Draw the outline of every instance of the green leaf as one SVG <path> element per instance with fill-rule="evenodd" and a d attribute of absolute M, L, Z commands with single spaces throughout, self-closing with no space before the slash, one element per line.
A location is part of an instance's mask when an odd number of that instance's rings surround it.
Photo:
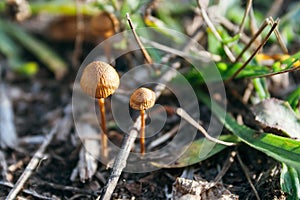
<path fill-rule="evenodd" d="M 159 163 L 151 163 L 154 165 L 161 168 L 179 168 L 195 164 L 207 159 L 225 149 L 227 146 L 221 144 L 217 144 L 206 139 L 206 138 L 202 138 L 195 141 L 186 149 L 186 147 L 182 148 L 186 151 L 180 157 L 177 161 L 170 165 L 163 165 Z M 233 135 L 220 135 L 219 140 L 230 142 L 234 142 L 238 143 L 239 141 L 237 137 Z M 201 153 L 207 148 L 211 149 L 208 154 L 202 154 L 204 155 L 203 157 Z"/>
<path fill-rule="evenodd" d="M 292 138 L 300 138 L 300 120 L 296 115 L 290 106 L 291 105 L 287 102 L 273 98 L 262 101 L 252 107 L 252 112 L 254 113 L 255 117 L 256 120 L 264 126 L 262 127 L 272 130 L 272 132 L 277 133 L 279 132 L 284 134 Z M 274 114 L 274 111 L 276 111 L 276 114 Z"/>
<path fill-rule="evenodd" d="M 270 97 L 270 96 L 266 83 L 266 79 L 264 78 L 254 78 L 253 81 L 253 83 L 255 90 L 257 93 L 260 99 L 262 100 Z"/>
<path fill-rule="evenodd" d="M 241 125 L 236 122 L 235 119 L 227 114 L 225 118 L 223 118 L 225 110 L 222 109 L 218 104 L 213 101 L 205 94 L 203 92 L 197 91 L 197 97 L 209 107 L 212 111 L 224 125 L 225 127 L 235 135 L 242 141 L 252 147 L 258 150 L 263 152 L 269 156 L 279 161 L 279 162 L 283 162 L 299 170 L 300 168 L 300 142 L 292 139 L 283 137 L 268 133 L 262 133 L 252 129 L 244 125 Z"/>
<path fill-rule="evenodd" d="M 284 163 L 282 163 L 282 169 L 280 179 L 280 185 L 283 192 L 287 193 L 288 197 L 286 198 L 289 200 L 296 200 L 300 199 L 300 190 L 299 175 L 296 169 L 287 165 Z"/>

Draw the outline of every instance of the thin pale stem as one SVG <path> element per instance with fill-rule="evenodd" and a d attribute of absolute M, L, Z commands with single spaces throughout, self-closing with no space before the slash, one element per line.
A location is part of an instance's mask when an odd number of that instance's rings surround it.
<path fill-rule="evenodd" d="M 241 23 L 239 27 L 239 31 L 238 34 L 242 34 L 244 28 L 245 22 L 246 17 L 249 15 L 250 9 L 252 6 L 252 0 L 248 0 L 247 3 L 246 9 Z"/>
<path fill-rule="evenodd" d="M 216 143 L 228 146 L 232 146 L 236 145 L 236 143 L 228 142 L 216 139 L 209 135 L 205 129 L 190 116 L 186 111 L 181 108 L 177 108 L 175 113 L 184 119 L 190 124 L 196 128 L 209 140 Z"/>
<path fill-rule="evenodd" d="M 100 107 L 101 123 L 102 132 L 101 135 L 101 153 L 105 160 L 108 156 L 107 142 L 106 129 L 106 123 L 105 106 L 105 100 L 104 98 L 100 98 L 99 100 L 98 98 L 99 109 Z"/>
<path fill-rule="evenodd" d="M 256 33 L 251 39 L 241 52 L 238 56 L 235 61 L 235 63 L 242 57 L 245 52 L 251 45 L 262 32 L 265 29 L 268 24 L 269 19 L 267 18 Z"/>
<path fill-rule="evenodd" d="M 233 54 L 227 45 L 223 43 L 223 41 L 220 35 L 211 21 L 206 12 L 203 5 L 202 4 L 204 3 L 200 1 L 202 0 L 198 0 L 198 5 L 200 9 L 202 16 L 205 22 L 212 32 L 218 41 L 222 43 L 223 47 L 224 50 L 226 54 L 232 63 L 233 62 L 236 60 Z"/>
<path fill-rule="evenodd" d="M 154 63 L 153 62 L 152 59 L 146 50 L 137 34 L 133 26 L 133 24 L 131 20 L 130 16 L 127 12 L 126 16 L 130 27 L 137 42 L 139 46 L 140 47 L 143 54 L 147 63 L 150 64 Z"/>
<path fill-rule="evenodd" d="M 288 54 L 288 50 L 285 44 L 279 31 L 277 27 L 276 27 L 274 31 L 275 35 L 280 46 L 284 54 Z M 273 26 L 274 22 L 273 18 L 271 16 L 270 18 L 270 25 Z"/>
<path fill-rule="evenodd" d="M 265 44 L 274 30 L 277 26 L 278 25 L 278 21 L 275 21 L 273 25 L 267 35 L 264 39 L 262 43 L 259 45 L 253 53 L 241 67 L 225 82 L 227 83 L 234 79 L 249 63 L 254 57 L 258 52 Z"/>
<path fill-rule="evenodd" d="M 146 154 L 145 153 L 145 119 L 144 114 L 145 116 L 145 110 L 141 110 L 140 112 L 141 118 L 141 123 L 140 138 L 140 150 L 142 155 Z"/>

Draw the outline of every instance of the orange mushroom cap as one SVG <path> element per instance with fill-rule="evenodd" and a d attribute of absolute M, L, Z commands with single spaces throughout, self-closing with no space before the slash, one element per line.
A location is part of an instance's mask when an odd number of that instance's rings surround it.
<path fill-rule="evenodd" d="M 117 72 L 112 66 L 104 62 L 99 61 L 95 61 L 87 65 L 82 74 L 82 76 L 80 82 L 81 87 L 84 92 L 90 96 L 98 99 L 103 98 L 105 98 L 114 93 L 115 91 L 118 87 L 120 82 L 118 73 Z"/>
<path fill-rule="evenodd" d="M 130 104 L 131 108 L 135 109 L 136 110 L 145 110 L 150 108 L 153 107 L 154 103 L 155 103 L 156 97 L 155 93 L 151 90 L 147 88 L 142 87 L 134 91 L 130 98 Z"/>

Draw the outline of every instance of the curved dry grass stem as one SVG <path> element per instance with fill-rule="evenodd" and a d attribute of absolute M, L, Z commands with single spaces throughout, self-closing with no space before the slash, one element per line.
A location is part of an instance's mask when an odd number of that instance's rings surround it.
<path fill-rule="evenodd" d="M 190 116 L 186 111 L 181 108 L 177 108 L 175 111 L 177 115 L 184 119 L 190 124 L 196 128 L 209 140 L 216 143 L 228 146 L 232 146 L 236 145 L 236 143 L 221 141 L 223 140 L 219 140 L 210 136 L 205 129 Z"/>
<path fill-rule="evenodd" d="M 204 8 L 203 3 L 201 0 L 198 0 L 198 5 L 200 9 L 201 13 L 202 16 L 204 20 L 207 25 L 211 30 L 214 35 L 218 41 L 222 43 L 223 48 L 226 54 L 232 63 L 233 62 L 236 60 L 235 57 L 227 45 L 223 43 L 223 41 L 220 35 L 211 21 L 208 16 Z"/>

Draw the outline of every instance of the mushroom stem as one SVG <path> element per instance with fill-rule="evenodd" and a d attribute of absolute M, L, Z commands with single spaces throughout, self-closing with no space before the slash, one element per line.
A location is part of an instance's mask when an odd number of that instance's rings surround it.
<path fill-rule="evenodd" d="M 140 151 L 143 156 L 145 153 L 145 119 L 144 114 L 145 116 L 145 110 L 141 110 L 140 112 L 141 118 L 141 123 L 140 138 Z"/>
<path fill-rule="evenodd" d="M 105 159 L 108 157 L 107 141 L 106 130 L 106 124 L 105 107 L 105 100 L 104 98 L 100 98 L 99 100 L 98 98 L 99 109 L 100 107 L 101 121 L 101 126 L 102 130 L 101 137 L 101 144 L 102 148 L 101 149 L 101 153 Z"/>

